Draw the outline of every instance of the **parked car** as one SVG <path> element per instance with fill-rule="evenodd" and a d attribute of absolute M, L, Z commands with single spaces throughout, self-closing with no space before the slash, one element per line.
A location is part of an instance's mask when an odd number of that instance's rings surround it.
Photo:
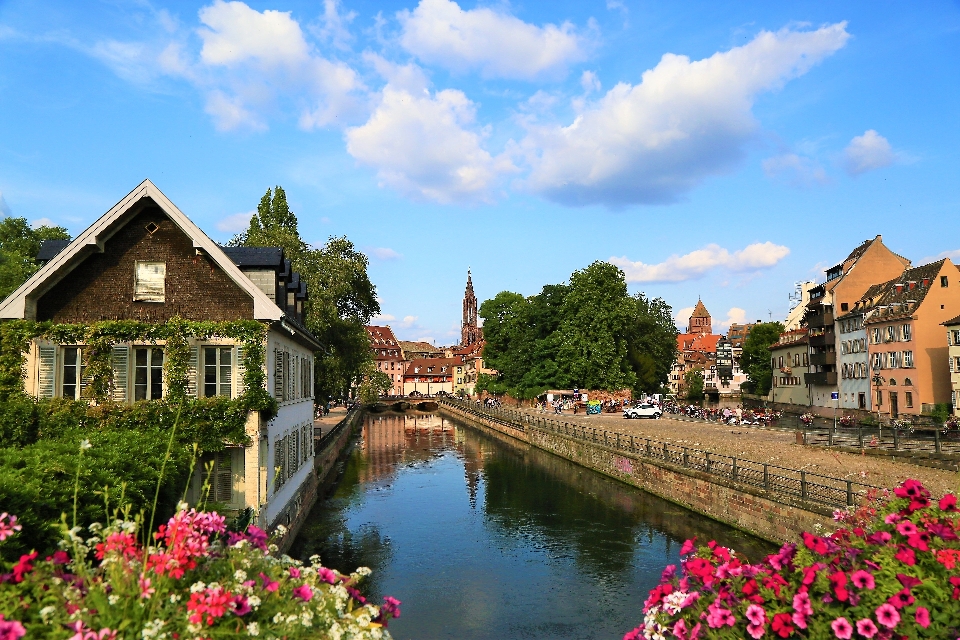
<path fill-rule="evenodd" d="M 649 417 L 657 419 L 662 415 L 662 410 L 658 405 L 643 403 L 633 407 L 629 407 L 624 410 L 623 415 L 626 419 Z"/>

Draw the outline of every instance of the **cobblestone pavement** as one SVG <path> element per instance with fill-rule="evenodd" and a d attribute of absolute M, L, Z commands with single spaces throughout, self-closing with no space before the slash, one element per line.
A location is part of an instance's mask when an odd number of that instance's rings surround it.
<path fill-rule="evenodd" d="M 314 420 L 315 435 L 317 429 L 320 429 L 320 436 L 325 435 L 337 425 L 342 420 L 347 416 L 347 409 L 343 407 L 334 407 L 327 415 Z"/>
<path fill-rule="evenodd" d="M 682 421 L 666 417 L 659 419 L 624 419 L 621 414 L 586 415 L 565 413 L 560 416 L 552 414 L 540 414 L 536 410 L 522 409 L 527 413 L 646 438 L 717 453 L 838 478 L 854 480 L 871 485 L 891 488 L 908 478 L 920 479 L 935 495 L 940 496 L 947 491 L 960 492 L 960 474 L 876 457 L 820 449 L 796 444 L 795 432 L 789 431 Z"/>

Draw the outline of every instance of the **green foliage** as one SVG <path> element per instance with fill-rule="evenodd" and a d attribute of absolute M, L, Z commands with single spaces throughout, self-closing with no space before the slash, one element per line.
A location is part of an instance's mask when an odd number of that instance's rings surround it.
<path fill-rule="evenodd" d="M 769 347 L 778 341 L 780 335 L 784 330 L 783 324 L 779 322 L 766 322 L 755 325 L 744 343 L 741 358 L 741 367 L 754 389 L 753 393 L 763 396 L 769 392 L 772 382 L 772 373 Z"/>
<path fill-rule="evenodd" d="M 294 270 L 299 272 L 308 289 L 308 299 L 305 306 L 307 327 L 325 348 L 315 356 L 316 398 L 321 401 L 346 395 L 350 386 L 360 381 L 372 356 L 368 336 L 364 327 L 380 310 L 375 287 L 370 280 L 367 271 L 370 261 L 345 237 L 330 237 L 324 246 L 315 249 L 300 238 L 296 215 L 290 210 L 283 188 L 278 187 L 265 193 L 247 231 L 233 238 L 229 244 L 237 246 L 277 246 L 282 247 Z"/>
<path fill-rule="evenodd" d="M 138 430 L 70 430 L 55 439 L 41 440 L 27 446 L 0 448 L 0 493 L 3 497 L 3 510 L 17 514 L 24 528 L 32 532 L 29 537 L 16 537 L 5 542 L 0 548 L 4 557 L 12 561 L 33 548 L 44 555 L 54 551 L 60 534 L 58 524 L 65 513 L 71 527 L 75 485 L 80 488 L 77 492 L 77 524 L 83 526 L 107 520 L 106 500 L 114 507 L 122 503 L 129 503 L 134 514 L 151 509 L 166 448 L 168 435 L 157 429 L 142 428 Z M 191 453 L 187 446 L 179 445 L 171 453 L 171 459 L 167 462 L 158 503 L 158 518 L 164 518 L 172 513 L 186 485 Z M 84 452 L 77 485 L 77 466 L 81 459 L 80 443 L 88 439 L 92 447 Z"/>
<path fill-rule="evenodd" d="M 30 277 L 41 266 L 35 259 L 43 240 L 69 240 L 70 236 L 65 228 L 43 226 L 33 230 L 25 218 L 7 217 L 0 219 L 0 299 L 5 298 Z"/>
<path fill-rule="evenodd" d="M 693 401 L 701 401 L 704 397 L 704 377 L 702 369 L 697 368 L 686 372 L 684 377 L 685 381 L 686 399 Z"/>
<path fill-rule="evenodd" d="M 517 293 L 503 292 L 480 305 L 480 316 L 484 318 L 485 356 L 487 364 L 499 372 L 497 380 L 478 380 L 475 389 L 509 393 L 519 398 L 531 398 L 549 388 L 619 389 L 628 388 L 646 392 L 658 391 L 667 379 L 676 351 L 676 331 L 669 306 L 661 299 L 648 300 L 643 294 L 629 296 L 623 273 L 610 263 L 597 262 L 571 275 L 570 284 L 546 285 L 538 295 L 526 298 Z"/>
<path fill-rule="evenodd" d="M 381 371 L 377 370 L 374 363 L 370 362 L 357 391 L 357 395 L 362 403 L 373 403 L 378 401 L 381 395 L 385 394 L 392 388 L 393 384 L 389 376 Z"/>
<path fill-rule="evenodd" d="M 930 415 L 932 416 L 937 425 L 941 425 L 952 416 L 952 405 L 948 403 L 936 403 Z"/>

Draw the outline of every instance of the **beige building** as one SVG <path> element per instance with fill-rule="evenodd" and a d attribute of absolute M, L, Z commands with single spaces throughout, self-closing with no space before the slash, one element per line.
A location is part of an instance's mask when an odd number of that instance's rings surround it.
<path fill-rule="evenodd" d="M 960 315 L 943 323 L 947 330 L 948 358 L 948 369 L 950 377 L 951 390 L 952 414 L 955 416 L 960 416 Z"/>
<path fill-rule="evenodd" d="M 808 389 L 803 380 L 803 373 L 808 365 L 808 338 L 806 329 L 796 329 L 782 333 L 777 343 L 769 347 L 771 355 L 772 378 L 771 389 L 768 396 L 771 402 L 809 406 L 809 396 Z"/>

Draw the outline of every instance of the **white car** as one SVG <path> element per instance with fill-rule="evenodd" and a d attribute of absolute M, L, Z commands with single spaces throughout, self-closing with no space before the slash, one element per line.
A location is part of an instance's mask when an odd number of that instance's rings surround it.
<path fill-rule="evenodd" d="M 624 410 L 623 417 L 629 419 L 634 418 L 651 417 L 657 420 L 662 414 L 662 410 L 658 405 L 645 403 L 634 407 L 630 407 Z"/>

